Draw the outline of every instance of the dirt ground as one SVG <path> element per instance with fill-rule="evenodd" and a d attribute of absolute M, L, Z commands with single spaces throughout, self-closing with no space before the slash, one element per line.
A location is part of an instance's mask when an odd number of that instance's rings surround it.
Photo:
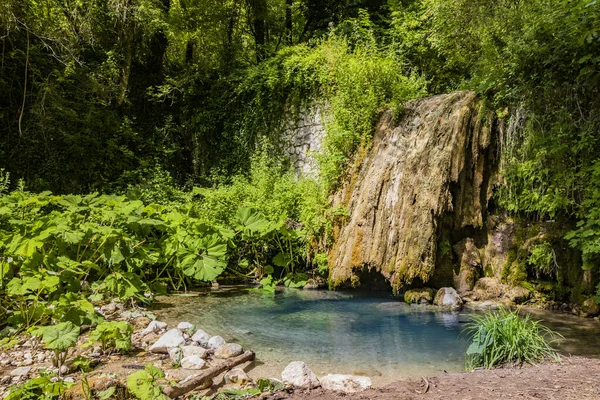
<path fill-rule="evenodd" d="M 346 399 L 408 400 L 417 399 L 422 400 L 455 399 L 466 400 L 511 399 L 600 399 L 600 360 L 575 357 L 563 357 L 561 363 L 548 363 L 532 366 L 514 367 L 491 370 L 482 370 L 469 373 L 448 374 L 416 380 L 400 381 L 382 388 L 372 389 L 356 394 L 342 394 L 327 392 L 321 389 L 310 391 L 297 391 L 287 394 L 275 394 L 268 398 L 275 400 L 299 400 L 318 399 L 323 400 Z M 427 379 L 429 389 L 424 394 Z"/>

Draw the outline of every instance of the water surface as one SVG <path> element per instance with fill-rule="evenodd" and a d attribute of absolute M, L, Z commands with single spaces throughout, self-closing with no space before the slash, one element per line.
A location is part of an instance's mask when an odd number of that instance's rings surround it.
<path fill-rule="evenodd" d="M 383 385 L 403 378 L 463 371 L 467 336 L 461 333 L 469 319 L 469 312 L 442 312 L 419 306 L 410 306 L 388 295 L 375 292 L 343 292 L 286 290 L 273 297 L 266 297 L 237 288 L 232 290 L 215 291 L 188 296 L 159 297 L 159 306 L 155 311 L 157 317 L 172 326 L 181 321 L 188 321 L 212 335 L 222 335 L 227 341 L 236 342 L 256 352 L 258 363 L 250 373 L 252 377 L 279 377 L 282 370 L 291 361 L 305 361 L 318 376 L 330 373 L 349 373 L 371 376 L 375 385 Z M 598 321 L 545 311 L 528 310 L 534 317 L 565 337 L 555 344 L 562 353 L 592 357 L 600 357 L 600 325 Z"/>
<path fill-rule="evenodd" d="M 420 307 L 410 306 L 388 296 L 374 293 L 287 290 L 271 298 L 239 291 L 227 293 L 211 293 L 201 296 L 160 298 L 161 303 L 172 305 L 155 311 L 158 317 L 171 325 L 187 320 L 212 335 L 221 335 L 228 341 L 237 342 L 255 351 L 259 360 L 266 364 L 258 366 L 251 374 L 259 376 L 277 376 L 289 362 L 299 360 L 306 362 L 317 375 L 329 373 L 351 373 L 371 376 L 376 384 L 383 384 L 406 377 L 463 370 L 463 355 L 467 345 L 466 338 L 459 335 L 466 319 L 458 313 L 425 311 Z"/>

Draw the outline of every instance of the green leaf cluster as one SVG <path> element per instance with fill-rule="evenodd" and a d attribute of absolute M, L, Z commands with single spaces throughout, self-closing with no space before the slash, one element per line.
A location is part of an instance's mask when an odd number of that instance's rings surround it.
<path fill-rule="evenodd" d="M 103 352 L 106 353 L 112 351 L 126 352 L 132 349 L 132 345 L 131 336 L 133 332 L 133 326 L 124 321 L 107 321 L 99 324 L 96 327 L 90 334 L 89 338 L 85 345 L 86 346 L 91 346 L 96 343 L 100 343 Z"/>

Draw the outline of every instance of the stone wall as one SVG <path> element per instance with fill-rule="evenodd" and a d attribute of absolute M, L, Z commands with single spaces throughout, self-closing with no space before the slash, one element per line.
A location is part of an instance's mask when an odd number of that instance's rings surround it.
<path fill-rule="evenodd" d="M 290 118 L 285 127 L 282 137 L 282 144 L 284 151 L 290 158 L 290 160 L 297 174 L 304 175 L 314 174 L 318 173 L 318 165 L 315 156 L 321 149 L 325 132 L 323 117 L 322 107 L 318 106 L 313 106 L 302 109 L 295 118 Z"/>

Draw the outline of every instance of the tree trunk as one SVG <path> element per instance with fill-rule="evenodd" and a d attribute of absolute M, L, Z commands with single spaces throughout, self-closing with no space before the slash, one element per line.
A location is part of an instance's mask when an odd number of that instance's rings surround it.
<path fill-rule="evenodd" d="M 292 0 L 286 0 L 285 25 L 285 29 L 286 33 L 285 38 L 286 38 L 286 42 L 289 46 L 293 44 L 293 36 L 292 31 L 293 33 L 292 12 Z"/>
<path fill-rule="evenodd" d="M 133 61 L 135 24 L 133 16 L 133 0 L 128 0 L 123 9 L 121 17 L 122 18 L 121 23 L 122 30 L 121 39 L 121 44 L 124 54 L 124 59 L 123 72 L 121 84 L 121 94 L 118 101 L 118 106 L 122 106 L 126 101 L 131 73 L 131 69 Z"/>
<path fill-rule="evenodd" d="M 252 10 L 252 25 L 256 48 L 256 52 L 257 62 L 262 61 L 265 57 L 266 52 L 265 45 L 266 30 L 265 27 L 266 5 L 265 0 L 251 0 L 250 2 Z"/>
<path fill-rule="evenodd" d="M 236 366 L 243 363 L 254 360 L 255 356 L 254 351 L 248 350 L 241 355 L 215 365 L 211 367 L 203 373 L 184 383 L 182 385 L 170 386 L 164 388 L 163 393 L 171 398 L 176 398 L 196 389 L 204 389 L 208 388 L 212 385 L 214 377 L 219 375 L 224 372 L 231 369 Z"/>

